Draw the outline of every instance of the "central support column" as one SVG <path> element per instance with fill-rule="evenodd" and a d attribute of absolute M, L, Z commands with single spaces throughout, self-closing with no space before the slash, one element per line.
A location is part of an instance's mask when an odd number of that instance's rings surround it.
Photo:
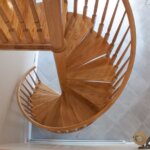
<path fill-rule="evenodd" d="M 58 53 L 54 53 L 55 62 L 56 62 L 57 71 L 58 75 L 61 88 L 62 92 L 64 92 L 65 91 L 67 82 L 66 77 L 67 77 L 66 72 L 66 57 L 65 50 L 64 52 Z"/>

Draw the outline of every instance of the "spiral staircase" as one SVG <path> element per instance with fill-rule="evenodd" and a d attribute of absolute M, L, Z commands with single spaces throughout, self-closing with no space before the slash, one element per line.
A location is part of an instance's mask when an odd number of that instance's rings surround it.
<path fill-rule="evenodd" d="M 124 89 L 131 73 L 135 57 L 136 41 L 136 36 L 134 20 L 131 8 L 128 0 L 84 0 L 83 7 L 81 13 L 78 13 L 79 4 L 80 0 L 44 0 L 38 3 L 36 0 L 0 0 L 0 49 L 4 50 L 35 51 L 39 50 L 44 51 L 53 51 L 61 89 L 61 93 L 58 93 L 52 89 L 43 84 L 38 75 L 36 67 L 31 68 L 23 77 L 19 85 L 17 92 L 18 103 L 21 110 L 25 117 L 36 126 L 58 133 L 64 133 L 73 132 L 85 127 L 93 122 L 113 105 Z M 88 15 L 88 7 L 91 3 L 93 4 L 92 15 Z M 100 19 L 98 19 L 97 15 L 100 15 Z M 68 6 L 73 6 L 69 8 Z"/>

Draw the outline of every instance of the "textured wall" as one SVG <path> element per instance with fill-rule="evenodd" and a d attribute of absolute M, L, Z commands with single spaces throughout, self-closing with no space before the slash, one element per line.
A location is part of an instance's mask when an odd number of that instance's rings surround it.
<path fill-rule="evenodd" d="M 126 88 L 119 99 L 111 108 L 108 112 L 107 112 L 94 123 L 88 127 L 76 133 L 64 134 L 61 135 L 48 132 L 39 128 L 33 127 L 32 134 L 33 139 L 57 139 L 80 140 L 126 140 L 128 141 L 132 139 L 132 135 L 138 130 L 144 130 L 150 134 L 150 74 L 150 58 L 149 60 L 150 52 L 149 44 L 150 42 L 150 16 L 149 18 L 150 12 L 150 5 L 146 5 L 146 0 L 130 0 L 133 10 L 135 16 L 137 31 L 137 52 L 135 65 L 129 82 Z M 55 89 L 59 89 L 59 88 L 56 76 L 57 76 L 55 67 L 53 64 L 53 59 L 50 53 L 46 53 L 42 52 L 39 58 L 39 66 L 40 74 L 43 79 L 47 84 Z"/>

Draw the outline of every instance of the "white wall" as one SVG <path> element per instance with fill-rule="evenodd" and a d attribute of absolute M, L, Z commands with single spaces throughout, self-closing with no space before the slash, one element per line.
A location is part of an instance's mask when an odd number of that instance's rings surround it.
<path fill-rule="evenodd" d="M 23 142 L 24 140 L 25 135 L 26 121 L 22 114 L 21 114 L 19 109 L 17 105 L 16 96 L 16 87 L 19 82 L 20 79 L 24 73 L 34 65 L 34 58 L 36 53 L 34 52 L 6 52 L 0 51 L 0 144 L 14 143 L 19 142 Z"/>

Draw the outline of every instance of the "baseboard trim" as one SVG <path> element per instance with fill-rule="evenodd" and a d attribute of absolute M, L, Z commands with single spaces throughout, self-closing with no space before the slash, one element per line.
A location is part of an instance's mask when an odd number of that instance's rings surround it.
<path fill-rule="evenodd" d="M 134 144 L 133 142 L 129 142 L 121 140 L 115 141 L 111 141 L 95 140 L 65 140 L 45 139 L 44 140 L 42 139 L 34 140 L 36 139 L 32 139 L 31 138 L 30 143 L 37 144 L 45 144 L 60 145 L 74 145 L 79 146 L 77 145 L 82 146 L 95 146 L 108 145 L 106 146 L 111 145 L 123 145 L 127 144 L 130 145 Z"/>

